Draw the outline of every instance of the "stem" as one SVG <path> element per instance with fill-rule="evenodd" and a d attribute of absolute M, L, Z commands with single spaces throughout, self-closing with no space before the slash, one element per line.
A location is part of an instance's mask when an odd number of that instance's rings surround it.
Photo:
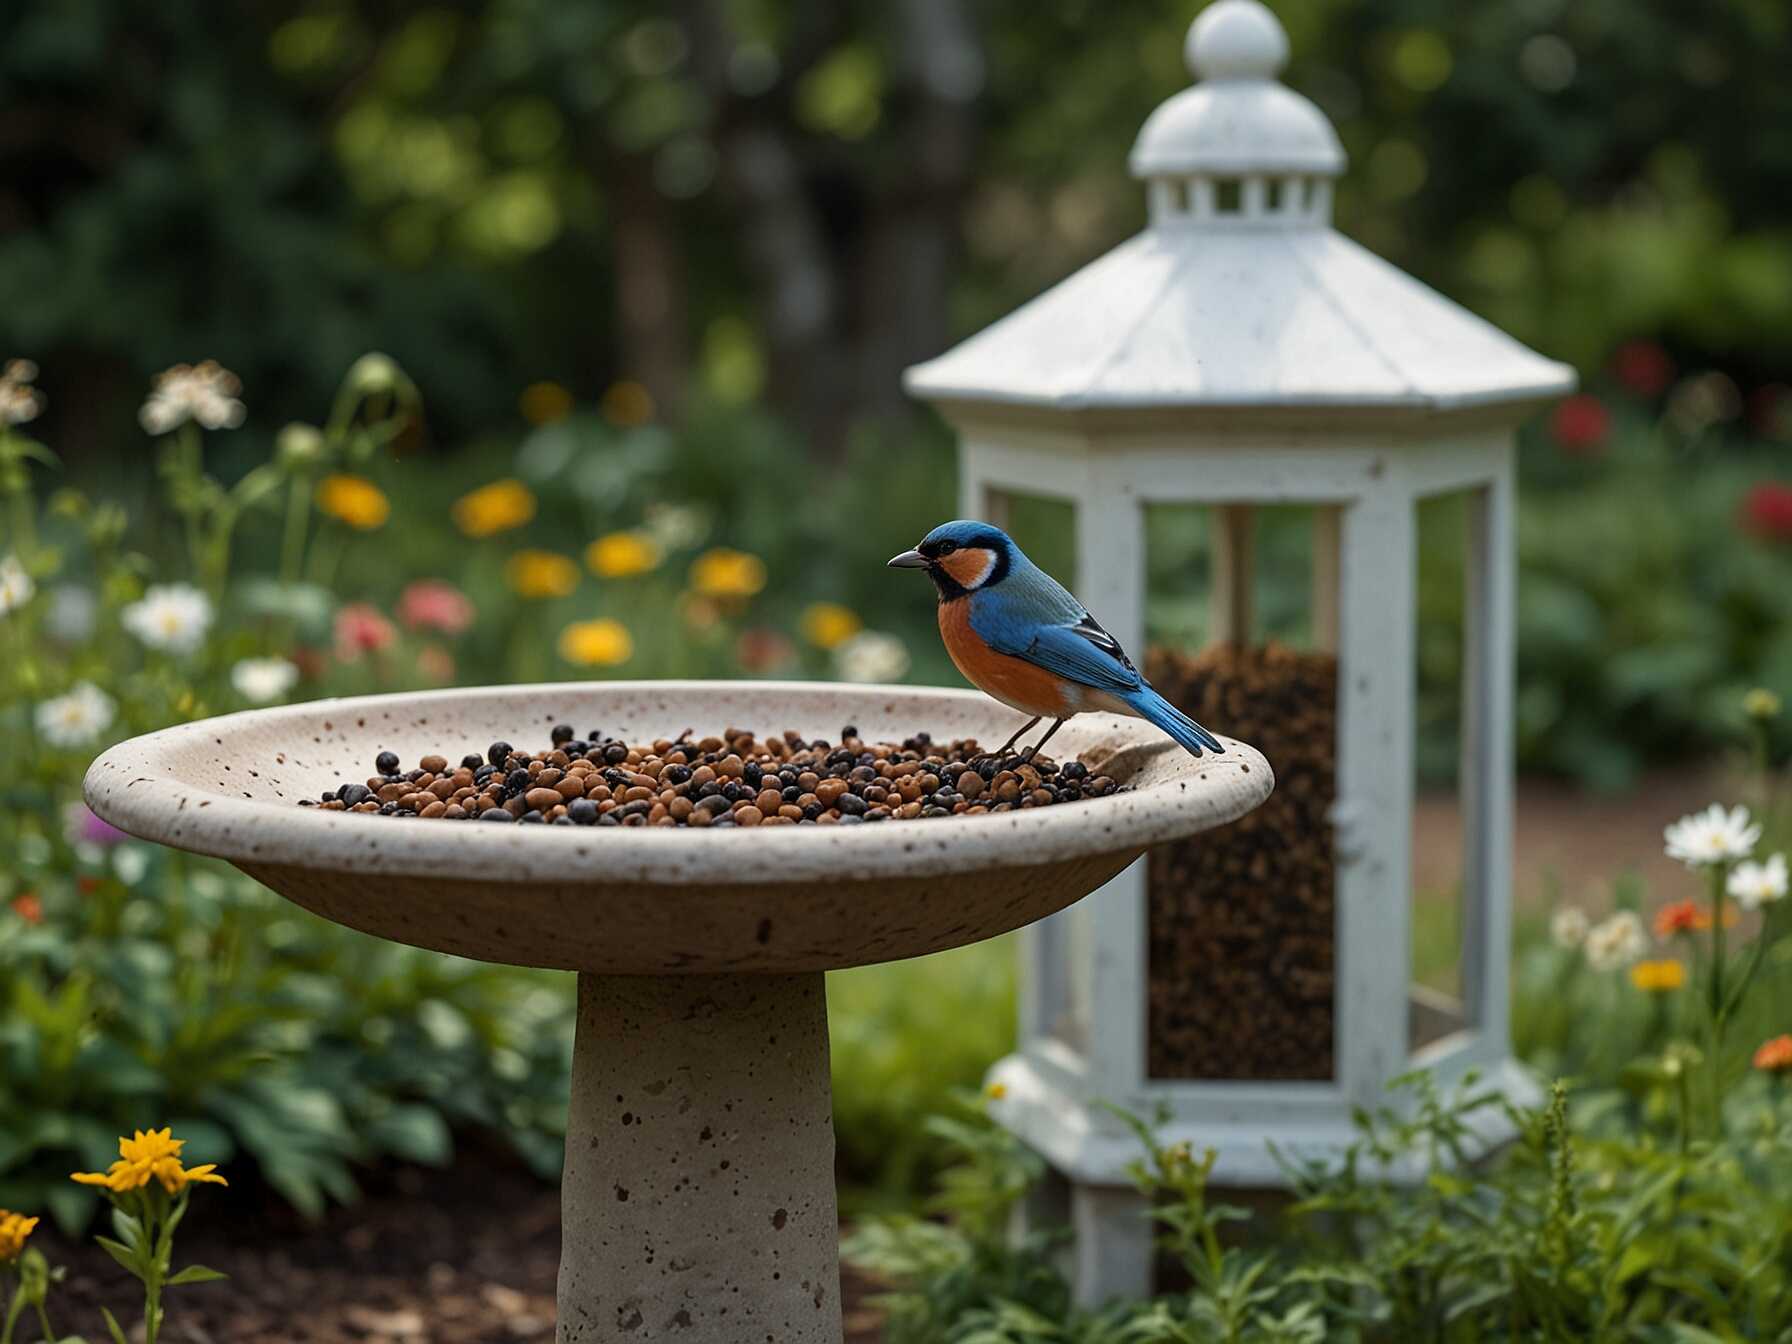
<path fill-rule="evenodd" d="M 1723 863 L 1712 867 L 1711 874 L 1712 960 L 1709 997 L 1710 1019 L 1710 1083 L 1714 1140 L 1721 1140 L 1723 1127 L 1722 1112 L 1722 1090 L 1723 1048 L 1728 1007 L 1724 993 L 1726 962 L 1726 938 L 1724 922 L 1726 887 L 1729 864 Z"/>
<path fill-rule="evenodd" d="M 281 553 L 280 578 L 283 586 L 295 584 L 300 576 L 308 518 L 310 494 L 307 480 L 303 475 L 295 473 L 290 482 Z"/>
<path fill-rule="evenodd" d="M 10 1300 L 3 1326 L 0 1326 L 0 1344 L 12 1344 L 14 1329 L 17 1319 L 21 1313 L 24 1305 L 22 1289 L 15 1287 Z"/>
<path fill-rule="evenodd" d="M 58 1337 L 52 1327 L 43 1302 L 39 1301 L 34 1304 L 42 1332 L 44 1344 L 54 1344 Z"/>

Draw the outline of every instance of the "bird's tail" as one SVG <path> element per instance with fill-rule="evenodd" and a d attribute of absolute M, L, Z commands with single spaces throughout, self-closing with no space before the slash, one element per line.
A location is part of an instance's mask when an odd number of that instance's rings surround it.
<path fill-rule="evenodd" d="M 1197 758 L 1205 750 L 1222 755 L 1224 748 L 1214 735 L 1183 713 L 1148 685 L 1141 685 L 1138 689 L 1121 698 L 1142 717 L 1161 729 Z"/>

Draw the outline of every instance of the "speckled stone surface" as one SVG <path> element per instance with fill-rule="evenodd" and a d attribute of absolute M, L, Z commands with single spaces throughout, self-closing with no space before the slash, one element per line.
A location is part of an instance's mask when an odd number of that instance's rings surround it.
<path fill-rule="evenodd" d="M 774 1340 L 782 1344 L 839 1344 L 841 1316 L 826 1013 L 822 974 L 624 977 L 580 975 L 578 1040 L 562 1199 L 562 1260 L 558 1292 L 558 1344 L 666 1340 L 711 1344 Z"/>
<path fill-rule="evenodd" d="M 1082 754 L 1131 788 L 1107 798 L 998 815 L 855 826 L 728 830 L 504 827 L 334 813 L 295 806 L 298 799 L 367 775 L 376 752 L 390 748 L 407 762 L 434 750 L 454 758 L 498 740 L 543 745 L 554 722 L 605 730 L 633 741 L 734 727 L 835 738 L 853 722 L 867 740 L 898 739 L 924 729 L 941 741 L 970 734 L 996 746 L 1023 720 L 977 692 L 803 683 L 651 682 L 502 687 L 322 701 L 210 719 L 131 740 L 103 754 L 88 771 L 85 796 L 98 815 L 141 838 L 230 860 L 283 895 L 330 919 L 397 941 L 493 961 L 614 973 L 795 973 L 903 958 L 977 941 L 1040 919 L 1092 891 L 1150 844 L 1210 829 L 1251 810 L 1273 787 L 1270 768 L 1251 747 L 1229 742 L 1225 756 L 1192 759 L 1143 721 L 1091 713 L 1072 720 L 1051 743 L 1059 760 Z"/>

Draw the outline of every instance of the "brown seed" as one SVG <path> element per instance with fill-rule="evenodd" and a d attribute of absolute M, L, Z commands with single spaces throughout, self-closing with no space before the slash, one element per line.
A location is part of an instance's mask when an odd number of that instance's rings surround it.
<path fill-rule="evenodd" d="M 786 803 L 777 808 L 777 814 L 792 821 L 800 821 L 803 817 L 803 809 L 795 804 Z"/>
<path fill-rule="evenodd" d="M 896 818 L 905 820 L 919 817 L 922 809 L 922 804 L 918 801 L 912 801 L 904 804 L 896 810 L 894 814 Z"/>
<path fill-rule="evenodd" d="M 649 787 L 639 786 L 633 786 L 624 790 L 622 797 L 624 802 L 631 802 L 654 798 L 656 794 L 655 790 Z"/>
<path fill-rule="evenodd" d="M 561 797 L 569 801 L 584 796 L 585 786 L 581 777 L 576 775 L 567 775 L 554 786 Z"/>
<path fill-rule="evenodd" d="M 760 809 L 748 803 L 739 807 L 733 813 L 735 822 L 741 826 L 758 826 L 764 821 L 764 815 Z"/>
<path fill-rule="evenodd" d="M 763 814 L 769 815 L 776 812 L 782 804 L 782 795 L 778 790 L 767 788 L 761 791 L 755 800 L 756 805 Z"/>
<path fill-rule="evenodd" d="M 442 755 L 432 754 L 421 757 L 418 763 L 420 769 L 433 774 L 438 774 L 446 769 L 447 761 Z"/>
<path fill-rule="evenodd" d="M 667 805 L 668 813 L 676 820 L 684 821 L 690 818 L 696 809 L 693 801 L 687 797 L 679 796 L 673 798 Z"/>
<path fill-rule="evenodd" d="M 532 788 L 524 795 L 529 809 L 534 810 L 545 811 L 561 803 L 561 795 L 552 788 Z"/>
<path fill-rule="evenodd" d="M 455 791 L 456 787 L 452 779 L 437 779 L 426 791 L 439 800 L 447 800 Z"/>
<path fill-rule="evenodd" d="M 468 815 L 467 811 L 457 803 L 449 803 L 442 814 L 443 819 L 458 820 Z"/>
<path fill-rule="evenodd" d="M 422 818 L 435 818 L 443 816 L 447 810 L 447 804 L 439 800 L 430 803 L 419 813 Z"/>
<path fill-rule="evenodd" d="M 552 788 L 561 780 L 563 772 L 559 769 L 550 767 L 542 770 L 533 777 L 533 783 L 540 787 L 547 788 Z"/>
<path fill-rule="evenodd" d="M 826 807 L 832 807 L 849 789 L 847 781 L 839 779 L 826 779 L 820 781 L 814 788 L 815 797 Z"/>

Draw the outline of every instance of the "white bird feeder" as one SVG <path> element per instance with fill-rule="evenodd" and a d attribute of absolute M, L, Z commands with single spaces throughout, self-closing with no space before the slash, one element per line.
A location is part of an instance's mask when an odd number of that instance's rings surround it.
<path fill-rule="evenodd" d="M 1278 772 L 1278 791 L 1255 817 L 1140 861 L 1080 906 L 1025 933 L 1020 1050 L 995 1067 L 998 1118 L 1050 1159 L 1077 1235 L 1073 1277 L 1083 1302 L 1149 1288 L 1151 1227 L 1125 1173 L 1138 1147 L 1099 1102 L 1171 1114 L 1166 1137 L 1218 1150 L 1217 1183 L 1260 1188 L 1284 1183 L 1265 1141 L 1310 1154 L 1349 1142 L 1352 1108 L 1387 1104 L 1390 1079 L 1426 1065 L 1446 1084 L 1471 1067 L 1515 1098 L 1532 1089 L 1511 1058 L 1507 1023 L 1511 899 L 1514 426 L 1576 378 L 1332 229 L 1332 188 L 1346 157 L 1325 114 L 1276 80 L 1289 51 L 1283 27 L 1258 0 L 1217 0 L 1191 26 L 1185 55 L 1199 83 L 1162 104 L 1141 129 L 1129 165 L 1148 193 L 1147 229 L 1001 321 L 906 375 L 908 391 L 936 406 L 961 435 L 962 512 L 1001 523 L 1016 495 L 1068 500 L 1075 513 L 1075 591 L 1129 651 L 1146 652 L 1146 506 L 1207 506 L 1214 553 L 1207 650 L 1181 685 L 1166 686 L 1164 650 L 1150 650 L 1159 687 L 1214 730 L 1257 742 Z M 1412 986 L 1417 510 L 1421 500 L 1461 493 L 1467 517 L 1459 788 L 1462 840 L 1460 996 L 1448 997 Z M 1300 785 L 1273 742 L 1290 700 L 1247 723 L 1275 669 L 1253 642 L 1253 511 L 1268 505 L 1299 506 L 1311 520 L 1310 649 L 1287 657 L 1308 679 L 1287 689 L 1325 747 Z"/>

